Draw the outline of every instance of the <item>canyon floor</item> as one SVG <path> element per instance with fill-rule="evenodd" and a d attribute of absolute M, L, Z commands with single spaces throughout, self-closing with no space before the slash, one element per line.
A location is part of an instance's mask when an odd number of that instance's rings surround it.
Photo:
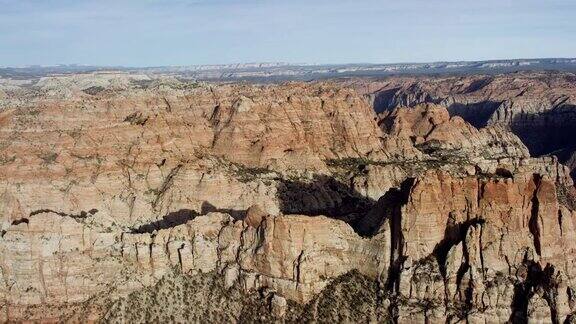
<path fill-rule="evenodd" d="M 245 322 L 512 323 L 576 323 L 576 86 L 576 74 L 566 72 L 522 72 L 502 74 L 454 76 L 399 76 L 282 82 L 266 84 L 239 82 L 198 82 L 173 76 L 118 72 L 97 72 L 47 76 L 32 80 L 0 79 L 0 322 Z"/>

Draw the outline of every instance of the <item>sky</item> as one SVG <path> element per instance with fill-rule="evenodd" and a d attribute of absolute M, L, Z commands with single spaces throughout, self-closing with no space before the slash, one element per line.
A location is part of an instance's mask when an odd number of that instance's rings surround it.
<path fill-rule="evenodd" d="M 75 64 L 114 66 L 160 66 L 265 62 L 310 63 L 318 64 L 424 62 L 515 58 L 576 57 L 576 0 L 281 0 L 0 0 L 0 66 Z"/>

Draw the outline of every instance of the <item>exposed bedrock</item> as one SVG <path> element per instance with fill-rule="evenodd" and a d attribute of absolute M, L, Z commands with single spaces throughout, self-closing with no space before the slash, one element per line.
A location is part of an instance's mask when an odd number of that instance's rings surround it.
<path fill-rule="evenodd" d="M 286 215 L 280 216 L 269 215 L 258 207 L 251 207 L 242 221 L 223 213 L 208 213 L 179 224 L 149 232 L 108 233 L 92 229 L 90 225 L 53 213 L 41 213 L 30 218 L 28 222 L 11 225 L 2 237 L 4 296 L 7 302 L 3 312 L 4 319 L 23 317 L 28 306 L 50 309 L 51 305 L 80 303 L 105 293 L 109 299 L 155 284 L 157 280 L 174 270 L 190 275 L 220 273 L 224 286 L 247 291 L 271 289 L 278 295 L 300 304 L 306 304 L 329 285 L 331 280 L 354 270 L 380 284 L 383 291 L 378 302 L 392 306 L 384 316 L 402 321 L 461 319 L 476 321 L 500 322 L 515 318 L 548 321 L 562 321 L 573 312 L 572 301 L 574 260 L 570 257 L 575 251 L 575 229 L 576 213 L 558 202 L 554 180 L 545 175 L 522 173 L 510 178 L 455 177 L 444 171 L 429 171 L 382 197 L 373 210 L 357 222 L 361 226 L 378 224 L 377 228 L 369 227 L 370 235 L 363 237 L 345 222 L 321 216 Z"/>
<path fill-rule="evenodd" d="M 562 322 L 575 317 L 573 258 L 576 252 L 576 196 L 569 169 L 550 156 L 532 158 L 520 138 L 498 123 L 478 129 L 441 105 L 431 103 L 388 109 L 376 116 L 357 90 L 335 82 L 290 83 L 282 85 L 198 85 L 169 80 L 138 81 L 110 76 L 115 82 L 59 87 L 61 80 L 46 80 L 20 92 L 7 92 L 8 100 L 0 111 L 0 218 L 0 320 L 144 322 L 171 321 L 244 322 L 248 321 L 385 322 Z M 465 86 L 468 92 L 482 91 L 493 83 L 486 81 Z"/>
<path fill-rule="evenodd" d="M 459 116 L 477 128 L 493 125 L 502 125 L 508 127 L 518 136 L 528 148 L 532 156 L 555 155 L 564 163 L 569 164 L 570 158 L 576 149 L 576 78 L 572 73 L 517 73 L 505 75 L 425 78 L 412 78 L 406 77 L 390 78 L 379 83 L 366 85 L 361 83 L 355 85 L 362 93 L 366 93 L 376 112 L 381 113 L 396 107 L 413 106 L 424 103 L 436 103 L 446 107 L 452 116 Z"/>

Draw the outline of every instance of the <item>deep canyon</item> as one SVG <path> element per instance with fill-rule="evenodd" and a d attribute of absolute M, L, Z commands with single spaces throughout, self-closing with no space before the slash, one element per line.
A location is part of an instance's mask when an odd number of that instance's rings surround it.
<path fill-rule="evenodd" d="M 0 321 L 191 322 L 284 322 L 481 323 L 576 323 L 576 74 L 564 72 L 523 72 L 488 75 L 351 78 L 262 84 L 239 82 L 196 82 L 175 77 L 115 72 L 98 72 L 43 77 L 31 83 L 0 78 Z"/>

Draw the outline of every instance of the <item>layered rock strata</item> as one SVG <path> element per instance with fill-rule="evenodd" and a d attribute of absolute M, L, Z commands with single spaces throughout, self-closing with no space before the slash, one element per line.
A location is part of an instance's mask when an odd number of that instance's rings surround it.
<path fill-rule="evenodd" d="M 184 290 L 189 277 L 197 283 L 191 312 L 176 311 L 170 321 L 202 320 L 239 322 L 263 316 L 270 321 L 313 321 L 481 322 L 530 321 L 557 322 L 573 319 L 574 306 L 573 259 L 575 252 L 576 197 L 569 169 L 552 157 L 532 158 L 518 137 L 499 124 L 478 129 L 440 105 L 426 104 L 389 110 L 376 116 L 358 91 L 334 82 L 296 83 L 263 86 L 187 84 L 172 80 L 117 79 L 113 82 L 83 83 L 54 88 L 55 80 L 45 80 L 32 88 L 6 91 L 0 116 L 2 155 L 0 166 L 0 214 L 2 218 L 0 295 L 2 320 L 159 320 L 160 313 L 129 310 L 128 304 L 160 311 L 167 281 Z M 208 306 L 208 296 L 217 296 L 227 307 L 219 309 Z M 350 307 L 350 296 L 363 296 L 359 306 Z M 171 298 L 189 298 L 173 290 Z"/>
<path fill-rule="evenodd" d="M 382 81 L 354 81 L 352 85 L 367 96 L 379 113 L 397 107 L 412 106 L 424 103 L 435 103 L 445 106 L 451 115 L 461 117 L 476 127 L 484 127 L 488 125 L 499 125 L 507 127 L 523 141 L 533 156 L 555 155 L 564 163 L 568 163 L 572 154 L 576 151 L 575 137 L 576 131 L 576 77 L 573 73 L 550 72 L 520 72 L 503 75 L 479 75 L 444 77 L 390 77 Z"/>

